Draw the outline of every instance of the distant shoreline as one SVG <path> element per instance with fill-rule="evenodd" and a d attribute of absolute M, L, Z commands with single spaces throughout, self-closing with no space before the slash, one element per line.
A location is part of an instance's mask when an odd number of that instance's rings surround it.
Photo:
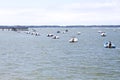
<path fill-rule="evenodd" d="M 46 25 L 34 26 L 36 25 L 32 26 L 24 26 L 20 25 L 10 26 L 3 26 L 5 25 L 2 26 L 1 24 L 0 28 L 26 28 L 24 27 L 31 28 L 85 28 L 89 27 L 94 28 L 94 27 L 101 28 L 107 27 L 108 28 L 119 28 L 120 26 L 120 25 L 70 25 L 66 26 L 52 25 Z"/>

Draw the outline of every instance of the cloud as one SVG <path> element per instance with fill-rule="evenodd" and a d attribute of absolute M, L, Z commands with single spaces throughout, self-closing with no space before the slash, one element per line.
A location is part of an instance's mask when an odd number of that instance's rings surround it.
<path fill-rule="evenodd" d="M 117 4 L 119 4 L 117 0 L 115 1 L 112 0 L 108 2 L 77 2 L 61 4 L 57 6 L 55 5 L 50 6 L 46 7 L 30 8 L 14 8 L 0 9 L 0 24 L 15 24 L 34 25 L 38 25 L 47 24 L 45 25 L 54 24 L 62 25 L 79 24 L 110 24 L 112 23 L 119 24 L 120 18 L 119 13 L 120 15 L 120 6 Z"/>

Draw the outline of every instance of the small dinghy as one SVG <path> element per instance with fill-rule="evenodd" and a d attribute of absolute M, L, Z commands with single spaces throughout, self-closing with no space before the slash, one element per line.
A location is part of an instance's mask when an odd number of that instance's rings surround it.
<path fill-rule="evenodd" d="M 104 44 L 104 47 L 107 48 L 116 48 L 116 46 L 112 43 L 110 42 L 108 42 Z"/>
<path fill-rule="evenodd" d="M 79 40 L 76 38 L 72 38 L 68 41 L 71 43 L 77 42 Z"/>
<path fill-rule="evenodd" d="M 77 32 L 77 35 L 80 35 L 81 33 L 82 32 Z"/>
<path fill-rule="evenodd" d="M 55 35 L 51 34 L 47 34 L 47 37 L 53 37 Z"/>
<path fill-rule="evenodd" d="M 101 34 L 102 37 L 105 37 L 106 35 L 105 31 L 104 33 L 103 31 Z"/>
<path fill-rule="evenodd" d="M 53 39 L 59 39 L 59 36 L 53 36 Z"/>

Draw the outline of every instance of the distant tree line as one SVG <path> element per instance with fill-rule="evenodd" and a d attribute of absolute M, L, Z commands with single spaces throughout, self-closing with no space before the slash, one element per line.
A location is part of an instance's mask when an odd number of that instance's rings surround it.
<path fill-rule="evenodd" d="M 69 25 L 65 26 L 53 25 L 49 25 L 35 26 L 22 26 L 16 25 L 18 26 L 0 26 L 0 28 L 7 28 L 7 29 L 11 28 L 9 29 L 14 28 L 51 28 L 49 27 L 53 28 L 51 27 L 56 28 L 74 28 L 87 27 L 110 27 L 108 28 L 112 27 L 116 28 L 114 27 L 120 27 L 120 25 Z"/>

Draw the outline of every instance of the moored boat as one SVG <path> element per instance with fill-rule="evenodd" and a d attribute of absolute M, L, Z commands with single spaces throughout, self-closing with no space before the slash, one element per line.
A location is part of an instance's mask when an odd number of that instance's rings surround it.
<path fill-rule="evenodd" d="M 59 39 L 59 36 L 55 36 L 57 35 L 53 36 L 53 39 Z"/>
<path fill-rule="evenodd" d="M 101 34 L 102 37 L 105 37 L 106 35 L 105 31 L 104 33 L 103 31 Z"/>
<path fill-rule="evenodd" d="M 107 42 L 108 43 L 104 43 L 104 47 L 107 48 L 116 48 L 116 47 L 113 43 Z"/>
<path fill-rule="evenodd" d="M 80 35 L 81 33 L 82 32 L 77 32 L 77 35 Z"/>
<path fill-rule="evenodd" d="M 78 42 L 78 39 L 76 38 L 72 38 L 68 41 L 71 43 Z"/>

